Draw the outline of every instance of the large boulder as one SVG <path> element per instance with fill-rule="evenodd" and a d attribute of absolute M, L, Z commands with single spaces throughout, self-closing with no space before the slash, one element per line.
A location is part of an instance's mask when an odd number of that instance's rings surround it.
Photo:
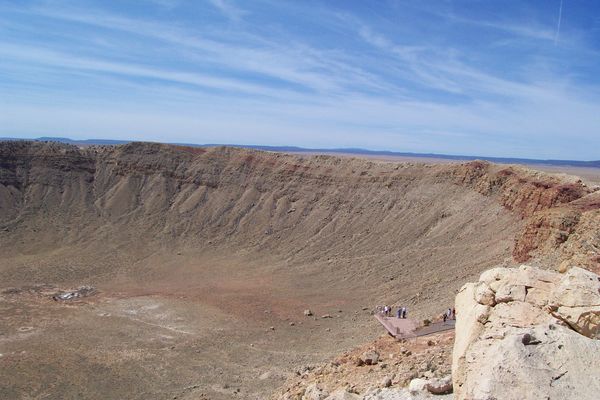
<path fill-rule="evenodd" d="M 578 268 L 571 268 L 565 275 L 527 266 L 522 266 L 518 269 L 498 268 L 487 271 L 482 274 L 479 282 L 466 284 L 457 295 L 455 307 L 457 312 L 456 335 L 453 357 L 453 388 L 456 399 L 524 399 L 557 398 L 598 399 L 600 392 L 600 363 L 597 358 L 600 353 L 599 329 L 600 315 L 600 278 L 591 272 Z"/>
<path fill-rule="evenodd" d="M 562 320 L 575 330 L 580 333 L 588 337 L 600 339 L 600 277 L 592 272 L 580 268 L 572 267 L 564 276 L 564 277 L 551 293 L 549 297 L 548 304 L 554 316 Z"/>
<path fill-rule="evenodd" d="M 410 392 L 411 393 L 415 394 L 420 392 L 424 392 L 428 383 L 428 379 L 418 378 L 414 378 L 416 379 L 412 379 L 410 383 L 408 388 Z"/>
<path fill-rule="evenodd" d="M 411 392 L 406 388 L 387 388 L 385 389 L 376 389 L 366 392 L 362 398 L 362 400 L 453 400 L 453 394 L 439 395 L 434 395 L 426 391 Z"/>
<path fill-rule="evenodd" d="M 379 353 L 374 350 L 368 350 L 361 355 L 360 359 L 364 364 L 369 365 L 374 365 L 378 363 L 380 357 Z"/>
<path fill-rule="evenodd" d="M 329 393 L 319 385 L 316 383 L 311 383 L 306 389 L 303 396 L 302 395 L 302 400 L 322 400 L 328 397 Z"/>
<path fill-rule="evenodd" d="M 453 389 L 452 380 L 452 375 L 447 376 L 442 378 L 436 378 L 430 379 L 426 386 L 427 392 L 437 395 L 452 393 Z"/>
<path fill-rule="evenodd" d="M 358 395 L 354 393 L 348 392 L 347 390 L 343 389 L 339 389 L 326 398 L 326 400 L 361 400 L 361 396 Z"/>

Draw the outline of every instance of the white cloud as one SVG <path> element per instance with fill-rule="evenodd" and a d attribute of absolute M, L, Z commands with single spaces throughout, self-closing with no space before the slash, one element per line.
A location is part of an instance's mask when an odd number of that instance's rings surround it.
<path fill-rule="evenodd" d="M 220 78 L 204 74 L 183 72 L 151 68 L 139 65 L 105 61 L 75 56 L 67 53 L 56 52 L 34 47 L 4 45 L 0 44 L 0 54 L 6 57 L 68 69 L 96 71 L 102 73 L 112 73 L 140 77 L 158 79 L 220 90 L 245 93 L 262 96 L 270 96 L 279 97 L 294 96 L 293 92 L 286 90 L 275 90 L 266 86 L 257 85 L 240 80 L 225 78 Z"/>
<path fill-rule="evenodd" d="M 281 43 L 245 34 L 236 37 L 234 33 L 228 33 L 227 40 L 216 40 L 184 29 L 159 22 L 127 18 L 97 11 L 92 13 L 80 11 L 64 11 L 60 12 L 46 8 L 37 8 L 33 11 L 38 15 L 56 19 L 76 22 L 132 34 L 166 42 L 175 46 L 173 51 L 182 53 L 198 62 L 213 62 L 228 68 L 266 75 L 292 83 L 298 84 L 319 92 L 335 91 L 350 83 L 368 88 L 382 90 L 388 87 L 376 76 L 358 68 L 336 59 L 337 55 L 296 43 Z"/>
<path fill-rule="evenodd" d="M 241 9 L 228 0 L 208 0 L 213 6 L 221 12 L 228 18 L 234 21 L 238 21 L 242 19 L 242 18 L 247 12 Z"/>
<path fill-rule="evenodd" d="M 181 0 L 149 0 L 150 2 L 155 4 L 159 6 L 160 7 L 171 10 L 177 7 L 181 4 Z"/>

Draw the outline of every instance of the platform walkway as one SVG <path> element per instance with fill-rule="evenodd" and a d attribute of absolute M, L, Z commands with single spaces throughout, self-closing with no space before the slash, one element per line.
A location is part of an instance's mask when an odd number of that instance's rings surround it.
<path fill-rule="evenodd" d="M 445 322 L 436 322 L 424 327 L 417 328 L 415 321 L 405 318 L 388 317 L 380 313 L 375 313 L 374 316 L 388 332 L 392 336 L 398 339 L 405 339 L 425 336 L 453 329 L 455 328 L 455 320 L 448 320 Z"/>

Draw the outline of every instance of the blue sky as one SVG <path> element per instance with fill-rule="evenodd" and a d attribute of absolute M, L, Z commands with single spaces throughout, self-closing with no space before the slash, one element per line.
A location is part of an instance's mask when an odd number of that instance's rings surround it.
<path fill-rule="evenodd" d="M 0 136 L 23 137 L 54 136 L 145 140 L 169 142 L 292 145 L 307 147 L 360 147 L 370 149 L 454 154 L 590 160 L 600 158 L 600 1 L 578 0 L 500 1 L 314 1 L 250 0 L 55 1 L 0 0 Z"/>

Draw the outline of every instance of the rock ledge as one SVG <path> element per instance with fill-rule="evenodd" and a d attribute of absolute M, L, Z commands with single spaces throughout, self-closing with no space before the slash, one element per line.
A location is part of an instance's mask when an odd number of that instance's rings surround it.
<path fill-rule="evenodd" d="M 514 399 L 571 398 L 594 400 L 600 398 L 600 364 L 598 357 L 600 350 L 600 318 L 600 277 L 589 271 L 575 267 L 570 268 L 564 275 L 528 266 L 522 266 L 518 269 L 496 268 L 484 272 L 477 283 L 469 283 L 463 286 L 456 298 L 457 319 L 455 344 L 453 354 L 453 386 L 456 399 Z"/>

